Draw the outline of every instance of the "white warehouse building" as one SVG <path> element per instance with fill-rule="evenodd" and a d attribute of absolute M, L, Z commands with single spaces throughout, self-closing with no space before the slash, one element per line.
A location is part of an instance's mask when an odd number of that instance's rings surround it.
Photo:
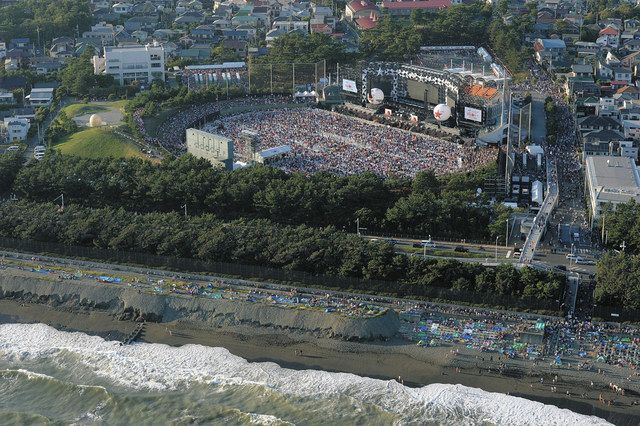
<path fill-rule="evenodd" d="M 586 159 L 585 190 L 588 197 L 591 216 L 591 224 L 592 228 L 599 225 L 602 210 L 605 205 L 611 205 L 614 209 L 617 204 L 625 203 L 634 200 L 640 203 L 640 175 L 633 159 L 628 157 L 614 156 L 588 156 Z"/>
<path fill-rule="evenodd" d="M 106 74 L 113 75 L 114 79 L 122 85 L 129 84 L 135 81 L 149 83 L 156 79 L 165 81 L 165 58 L 164 47 L 157 45 L 148 45 L 144 46 L 134 45 L 132 46 L 115 47 L 111 46 L 104 47 L 104 57 L 94 56 L 92 60 L 95 74 Z"/>

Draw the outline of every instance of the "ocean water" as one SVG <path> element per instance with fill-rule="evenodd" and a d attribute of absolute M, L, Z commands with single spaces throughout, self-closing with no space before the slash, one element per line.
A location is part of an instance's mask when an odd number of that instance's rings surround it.
<path fill-rule="evenodd" d="M 231 354 L 226 349 L 191 345 L 176 348 L 159 344 L 138 343 L 128 346 L 81 333 L 62 332 L 45 325 L 0 324 L 0 424 L 110 424 L 161 425 L 165 424 L 284 425 L 400 425 L 409 424 L 432 425 L 597 425 L 610 424 L 601 419 L 520 398 L 457 385 L 433 384 L 415 389 L 405 387 L 393 381 L 385 381 L 348 374 L 309 370 L 299 371 L 282 368 L 273 363 L 252 363 Z"/>

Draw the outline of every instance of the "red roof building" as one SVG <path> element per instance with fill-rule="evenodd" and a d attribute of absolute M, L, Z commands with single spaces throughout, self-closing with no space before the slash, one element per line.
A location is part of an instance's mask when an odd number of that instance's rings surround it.
<path fill-rule="evenodd" d="M 357 20 L 358 18 L 370 16 L 371 12 L 378 14 L 378 9 L 375 4 L 368 0 L 353 0 L 345 5 L 345 17 L 350 20 L 353 21 Z"/>
<path fill-rule="evenodd" d="M 615 28 L 610 26 L 608 26 L 601 30 L 600 29 L 599 35 L 601 36 L 605 35 L 612 36 L 618 36 L 620 31 Z"/>
<path fill-rule="evenodd" d="M 372 29 L 376 27 L 378 22 L 378 15 L 372 12 L 369 17 L 363 17 L 356 19 L 356 23 L 360 30 L 367 30 Z"/>

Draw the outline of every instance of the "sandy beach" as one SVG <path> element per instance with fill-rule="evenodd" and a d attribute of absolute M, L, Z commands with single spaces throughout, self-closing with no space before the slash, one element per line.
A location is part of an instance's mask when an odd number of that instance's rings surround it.
<path fill-rule="evenodd" d="M 205 330 L 183 321 L 166 323 L 147 323 L 141 341 L 177 346 L 189 344 L 196 344 L 226 348 L 232 353 L 253 362 L 274 362 L 284 367 L 295 369 L 311 369 L 350 373 L 374 378 L 402 380 L 406 385 L 417 386 L 433 383 L 448 383 L 480 388 L 487 391 L 506 393 L 572 410 L 584 414 L 598 416 L 618 425 L 638 425 L 640 417 L 640 406 L 631 404 L 638 401 L 638 395 L 613 396 L 604 377 L 599 380 L 590 373 L 575 371 L 545 371 L 547 367 L 513 363 L 508 364 L 499 372 L 503 360 L 489 360 L 488 354 L 483 361 L 477 352 L 455 354 L 448 348 L 419 348 L 400 340 L 380 343 L 354 343 L 293 333 L 280 334 L 250 327 L 226 327 L 215 330 Z M 0 301 L 0 323 L 43 323 L 65 331 L 80 331 L 119 341 L 136 327 L 136 322 L 119 321 L 109 314 L 95 310 L 54 307 L 5 299 Z M 598 401 L 599 395 L 616 401 L 610 407 Z M 549 385 L 557 374 L 557 393 L 551 393 Z M 540 384 L 540 376 L 545 382 Z"/>

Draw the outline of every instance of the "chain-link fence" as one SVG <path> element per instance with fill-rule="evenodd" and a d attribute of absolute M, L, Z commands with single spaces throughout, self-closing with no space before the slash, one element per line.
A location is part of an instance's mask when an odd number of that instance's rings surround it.
<path fill-rule="evenodd" d="M 326 65 L 326 61 L 321 61 L 314 63 L 284 63 L 276 64 L 251 62 L 249 65 L 249 93 L 254 94 L 291 94 L 309 92 L 320 89 L 326 80 L 327 70 Z"/>

